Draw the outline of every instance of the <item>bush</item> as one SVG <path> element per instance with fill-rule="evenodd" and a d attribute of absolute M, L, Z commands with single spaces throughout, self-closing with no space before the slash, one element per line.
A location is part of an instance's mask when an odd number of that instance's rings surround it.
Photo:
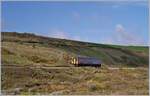
<path fill-rule="evenodd" d="M 98 89 L 97 88 L 96 84 L 89 84 L 89 86 L 88 86 L 90 91 L 94 91 Z"/>

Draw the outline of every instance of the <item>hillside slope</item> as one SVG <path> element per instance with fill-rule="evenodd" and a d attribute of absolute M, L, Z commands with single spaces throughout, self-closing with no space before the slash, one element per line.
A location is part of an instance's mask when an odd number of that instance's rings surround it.
<path fill-rule="evenodd" d="M 2 33 L 2 41 L 1 45 L 2 45 L 1 49 L 2 53 L 1 80 L 1 89 L 3 95 L 149 95 L 149 88 L 148 84 L 149 80 L 148 75 L 148 47 L 130 47 L 98 44 L 83 42 L 74 41 L 61 39 L 42 37 L 43 36 L 37 36 L 33 34 L 23 33 Z M 102 60 L 103 64 L 101 68 L 89 67 L 72 67 L 73 65 L 67 62 L 70 56 L 74 56 L 76 55 L 91 56 L 96 57 Z M 129 68 L 133 66 L 135 68 Z"/>
<path fill-rule="evenodd" d="M 109 45 L 90 43 L 86 42 L 82 42 L 70 40 L 60 39 L 54 38 L 50 38 L 27 33 L 6 32 L 2 32 L 1 34 L 2 40 L 2 64 L 10 64 L 31 65 L 41 65 L 41 64 L 45 66 L 71 66 L 73 65 L 67 63 L 68 60 L 70 56 L 80 55 L 85 56 L 89 56 L 96 57 L 102 60 L 103 64 L 113 67 L 120 67 L 124 66 L 133 67 L 148 67 L 149 56 L 148 51 L 149 51 L 148 47 L 132 46 L 123 46 Z"/>

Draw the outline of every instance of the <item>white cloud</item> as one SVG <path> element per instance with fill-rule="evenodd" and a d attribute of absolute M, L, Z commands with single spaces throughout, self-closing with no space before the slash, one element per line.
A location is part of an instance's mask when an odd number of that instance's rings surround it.
<path fill-rule="evenodd" d="M 130 30 L 126 28 L 121 24 L 116 24 L 114 33 L 113 34 L 108 36 L 109 37 L 102 38 L 100 41 L 100 43 L 108 44 L 123 45 L 147 45 L 142 38 L 143 37 L 139 38 L 141 37 L 135 34 L 132 33 L 134 32 L 128 31 Z"/>
<path fill-rule="evenodd" d="M 106 41 L 105 39 L 103 43 L 109 44 L 113 44 L 113 40 L 111 38 L 107 38 Z"/>
<path fill-rule="evenodd" d="M 81 40 L 80 36 L 75 36 L 74 35 L 73 40 L 81 41 Z"/>
<path fill-rule="evenodd" d="M 116 31 L 119 32 L 124 32 L 124 28 L 121 24 L 117 24 L 116 27 Z"/>
<path fill-rule="evenodd" d="M 120 44 L 131 45 L 139 45 L 143 44 L 143 40 L 136 35 L 131 32 L 129 34 L 129 31 L 126 31 L 125 27 L 121 24 L 117 24 L 116 27 L 116 32 L 115 30 L 116 39 L 115 37 L 116 42 Z"/>
<path fill-rule="evenodd" d="M 49 37 L 59 38 L 64 39 L 68 39 L 69 37 L 66 32 L 56 29 L 55 30 L 51 30 L 48 34 Z"/>

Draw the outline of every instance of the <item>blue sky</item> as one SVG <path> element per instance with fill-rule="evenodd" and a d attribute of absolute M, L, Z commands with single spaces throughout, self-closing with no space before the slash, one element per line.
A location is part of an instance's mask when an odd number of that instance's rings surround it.
<path fill-rule="evenodd" d="M 100 43 L 120 45 L 148 45 L 148 3 L 145 1 L 140 1 L 132 2 L 128 1 L 118 2 L 120 1 L 106 2 L 102 1 L 96 2 L 41 2 L 36 2 L 32 1 L 28 2 L 14 2 L 16 1 L 11 2 L 5 1 L 6 2 L 2 2 L 2 31 L 14 32 L 28 32 L 51 37 L 60 38 L 70 39 L 75 40 L 91 42 Z"/>

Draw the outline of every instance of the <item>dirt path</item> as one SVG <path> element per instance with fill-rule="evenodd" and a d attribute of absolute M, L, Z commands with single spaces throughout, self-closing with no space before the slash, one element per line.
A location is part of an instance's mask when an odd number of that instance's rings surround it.
<path fill-rule="evenodd" d="M 113 70 L 126 69 L 133 70 L 138 69 L 147 70 L 149 68 L 142 67 L 138 67 L 134 68 L 126 67 L 121 68 L 113 67 L 108 67 L 108 69 Z"/>
<path fill-rule="evenodd" d="M 30 66 L 31 67 L 27 66 L 29 67 L 23 66 L 3 66 L 0 68 L 29 68 L 33 69 L 31 68 L 42 69 L 40 68 L 47 69 L 69 69 L 71 67 L 44 67 L 38 66 L 40 67 L 34 66 L 36 67 Z"/>
<path fill-rule="evenodd" d="M 57 66 L 59 67 L 50 66 L 44 67 L 46 66 L 23 66 L 9 65 L 2 65 L 1 68 L 33 68 L 42 69 L 40 68 L 47 69 L 64 69 L 77 68 L 83 68 L 81 67 L 68 67 L 70 66 L 66 67 L 68 66 L 64 67 L 61 67 Z M 117 67 L 108 67 L 109 70 L 113 70 L 126 69 L 132 70 L 139 69 L 146 70 L 149 68 L 143 67 L 134 67 L 136 68 L 124 67 L 121 68 Z M 84 66 L 84 68 L 85 68 L 85 67 Z M 100 69 L 101 69 L 101 68 L 100 67 Z"/>

